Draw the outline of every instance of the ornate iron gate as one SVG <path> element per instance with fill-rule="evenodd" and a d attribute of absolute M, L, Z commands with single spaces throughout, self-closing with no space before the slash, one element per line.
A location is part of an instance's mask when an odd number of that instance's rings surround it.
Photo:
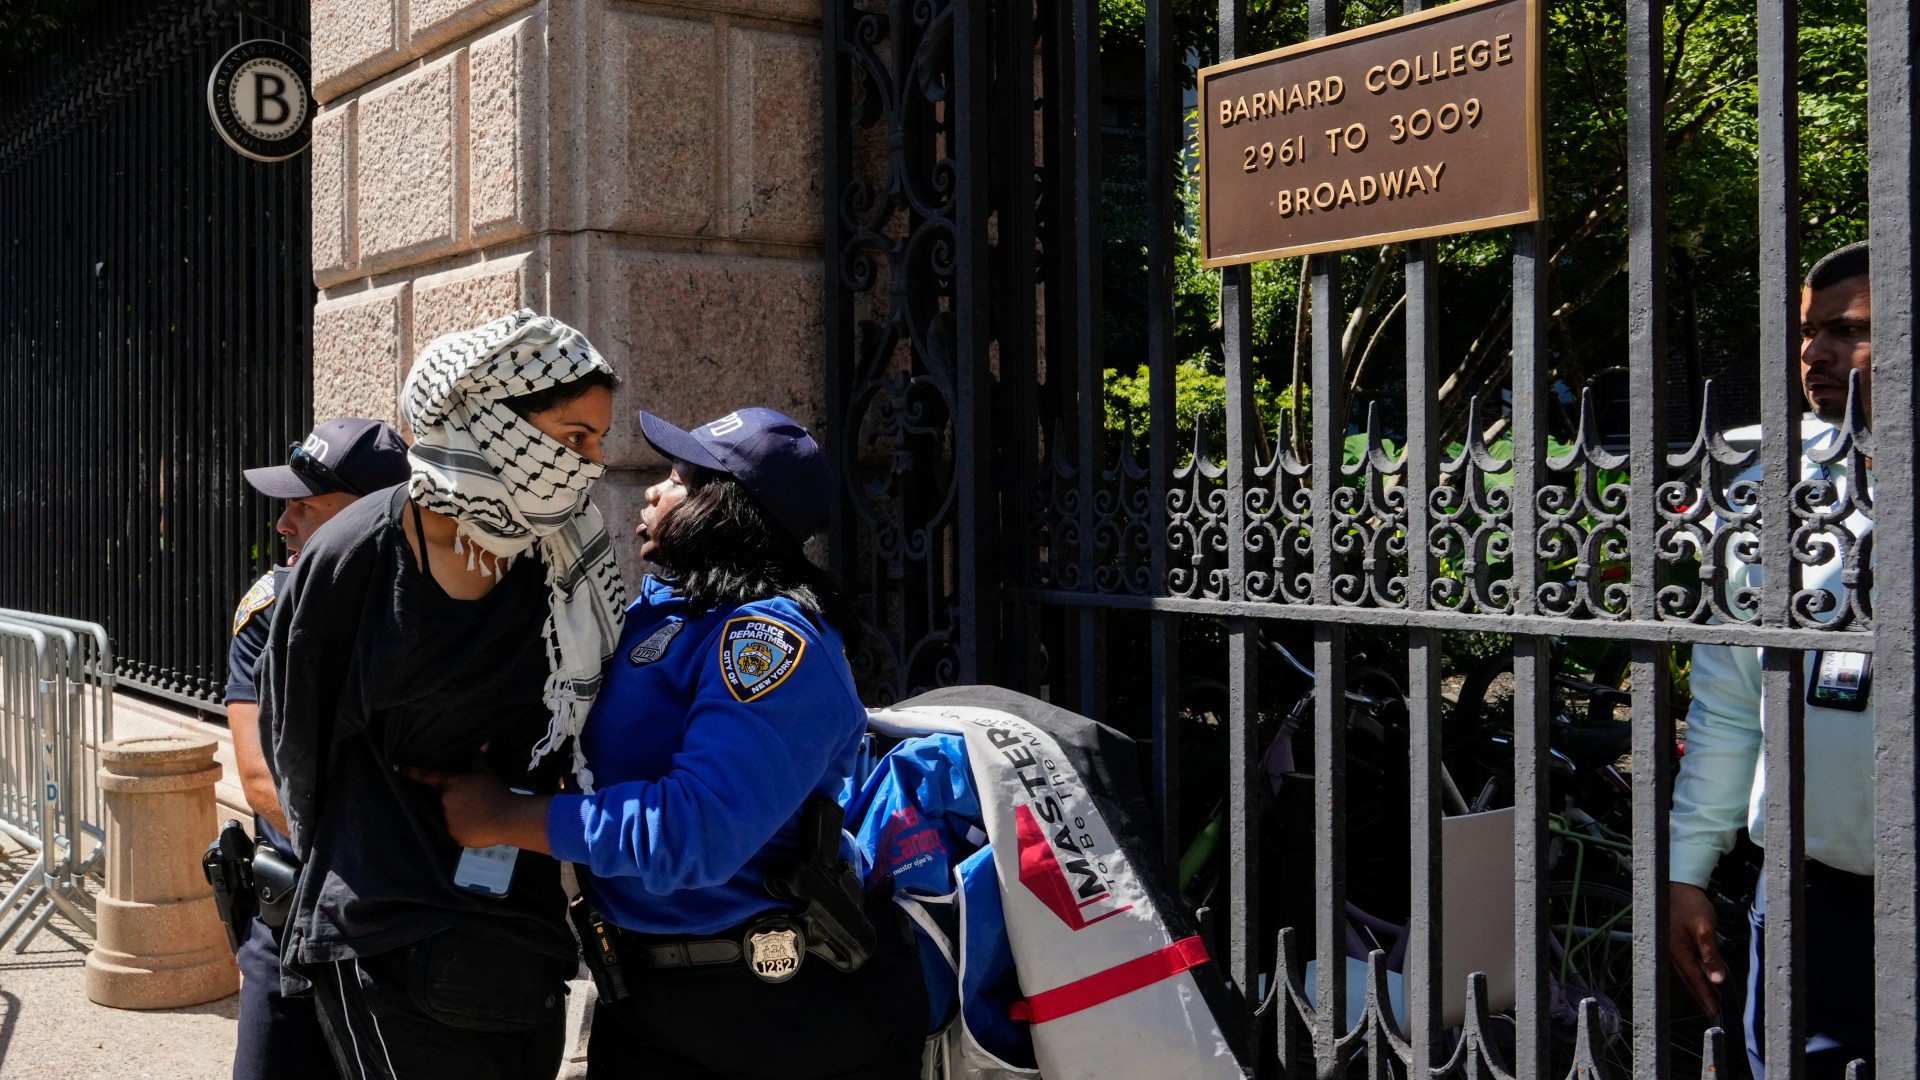
<path fill-rule="evenodd" d="M 0 321 L 0 606 L 79 617 L 108 626 L 126 683 L 195 703 L 218 702 L 224 685 L 228 618 L 240 593 L 275 558 L 274 508 L 243 483 L 241 468 L 279 460 L 310 422 L 312 285 L 309 263 L 309 177 L 305 158 L 265 165 L 242 158 L 224 146 L 206 114 L 206 83 L 219 56 L 242 39 L 264 36 L 306 45 L 305 0 L 176 0 L 99 6 L 84 23 L 51 43 L 45 62 L 0 84 Z"/>
<path fill-rule="evenodd" d="M 1267 452 L 1256 424 L 1250 361 L 1252 273 L 1243 266 L 1221 274 L 1226 397 L 1224 455 L 1176 444 L 1173 270 L 1181 75 L 1166 0 L 1146 6 L 1147 337 L 1151 435 L 1146 451 L 1108 432 L 1102 386 L 1097 7 L 1093 0 L 895 0 L 828 3 L 825 30 L 829 403 L 847 485 L 832 539 L 836 569 L 866 600 L 874 631 L 852 651 L 870 695 L 884 701 L 933 685 L 986 680 L 1027 690 L 1100 718 L 1121 665 L 1149 668 L 1146 738 L 1167 854 L 1178 855 L 1197 823 L 1182 820 L 1181 642 L 1217 622 L 1227 661 L 1229 952 L 1218 958 L 1243 995 L 1260 1075 L 1344 1075 L 1364 1049 L 1367 1075 L 1554 1075 L 1545 949 L 1551 651 L 1554 638 L 1625 641 L 1632 666 L 1632 1075 L 1673 1073 L 1666 947 L 1667 820 L 1676 734 L 1666 674 L 1674 646 L 1694 642 L 1768 647 L 1767 1045 L 1776 1076 L 1798 1076 L 1803 1009 L 1801 656 L 1836 644 L 1873 655 L 1881 701 L 1910 702 L 1916 690 L 1916 393 L 1910 364 L 1914 308 L 1914 27 L 1907 3 L 1868 2 L 1876 417 L 1873 431 L 1848 425 L 1836 460 L 1876 475 L 1875 489 L 1840 506 L 1805 484 L 1763 483 L 1729 497 L 1728 481 L 1754 461 L 1772 478 L 1799 475 L 1798 289 L 1799 248 L 1797 6 L 1759 0 L 1761 445 L 1744 453 L 1724 443 L 1710 403 L 1682 430 L 1668 430 L 1663 0 L 1627 0 L 1631 447 L 1620 455 L 1588 436 L 1550 458 L 1545 428 L 1546 230 L 1536 225 L 1510 231 L 1513 463 L 1495 461 L 1476 434 L 1449 456 L 1436 429 L 1435 318 L 1442 266 L 1431 240 L 1406 247 L 1406 448 L 1391 450 L 1373 428 L 1360 460 L 1341 465 L 1351 411 L 1339 365 L 1339 261 L 1311 259 L 1311 433 L 1297 454 L 1284 433 Z M 1513 634 L 1517 1030 L 1504 1050 L 1476 1023 L 1450 1048 L 1433 1016 L 1439 995 L 1441 754 L 1441 634 L 1456 631 Z M 1404 1038 L 1376 1000 L 1347 1016 L 1341 926 L 1347 890 L 1346 638 L 1355 626 L 1405 631 L 1410 744 L 1408 1023 Z M 1312 642 L 1314 918 L 1296 931 L 1262 923 L 1258 756 L 1260 626 L 1302 626 Z M 1920 934 L 1915 881 L 1920 774 L 1910 716 L 1886 709 L 1877 733 L 1877 1077 L 1920 1076 Z M 1730 597 L 1723 588 L 1733 528 L 1755 531 L 1765 587 Z M 1802 588 L 1799 571 L 1832 543 L 1856 570 L 1841 596 Z M 1248 51 L 1245 0 L 1220 2 L 1221 57 Z M 1591 1004 L 1578 1031 L 1575 1066 L 1600 1076 Z M 1310 0 L 1308 36 L 1337 32 L 1341 4 Z M 1836 524 L 1857 509 L 1881 524 L 1864 540 Z M 1301 992 L 1300 963 L 1317 960 L 1317 1007 Z M 1488 553 L 1511 556 L 1511 577 L 1490 574 Z M 1631 577 L 1607 580 L 1601 563 L 1625 560 Z M 1699 585 L 1673 570 L 1697 557 Z M 1624 465 L 1632 483 L 1596 479 Z"/>

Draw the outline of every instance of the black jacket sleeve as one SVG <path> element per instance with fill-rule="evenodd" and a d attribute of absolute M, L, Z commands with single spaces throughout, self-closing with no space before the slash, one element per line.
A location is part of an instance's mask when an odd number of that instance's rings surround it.
<path fill-rule="evenodd" d="M 286 580 L 258 672 L 261 735 L 297 856 L 305 860 L 311 852 L 324 776 L 337 740 L 361 726 L 364 701 L 356 689 L 356 644 L 373 591 L 381 587 L 377 571 L 382 561 L 380 536 L 386 521 L 385 499 L 368 498 L 346 510 L 316 533 Z"/>

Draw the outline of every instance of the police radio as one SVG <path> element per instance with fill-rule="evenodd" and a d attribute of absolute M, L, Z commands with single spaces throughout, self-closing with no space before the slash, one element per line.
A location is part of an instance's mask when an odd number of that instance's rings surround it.
<path fill-rule="evenodd" d="M 592 907 L 585 894 L 574 896 L 569 905 L 569 916 L 579 936 L 585 961 L 595 983 L 601 1001 L 620 1001 L 629 995 L 612 927 Z"/>

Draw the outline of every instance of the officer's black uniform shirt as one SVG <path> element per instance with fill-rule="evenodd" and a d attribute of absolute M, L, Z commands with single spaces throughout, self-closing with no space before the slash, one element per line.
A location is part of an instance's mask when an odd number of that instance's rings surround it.
<path fill-rule="evenodd" d="M 229 677 L 224 700 L 229 704 L 237 702 L 250 703 L 259 700 L 255 680 L 255 667 L 266 646 L 275 601 L 283 591 L 291 567 L 277 565 L 256 581 L 236 608 L 228 658 Z"/>
<path fill-rule="evenodd" d="M 297 854 L 306 865 L 287 932 L 288 991 L 303 989 L 298 967 L 386 952 L 451 928 L 563 959 L 575 956 L 556 862 L 546 855 L 520 851 L 508 897 L 499 900 L 459 888 L 452 881 L 461 849 L 446 833 L 438 793 L 399 774 L 402 765 L 465 771 L 484 762 L 509 784 L 535 791 L 555 791 L 558 773 L 528 774 L 531 746 L 546 733 L 549 713 L 541 698 L 549 669 L 541 633 L 548 608 L 544 565 L 530 553 L 519 558 L 485 597 L 471 602 L 451 599 L 417 562 L 400 526 L 407 507 L 403 487 L 373 494 L 348 507 L 316 533 L 286 582 L 261 668 L 262 730 Z"/>
<path fill-rule="evenodd" d="M 228 658 L 229 677 L 224 701 L 229 704 L 257 702 L 259 698 L 255 676 L 256 666 L 266 646 L 275 602 L 283 592 L 291 567 L 276 566 L 257 580 L 237 606 Z M 262 817 L 255 816 L 255 833 L 283 851 L 291 851 L 290 841 Z"/>

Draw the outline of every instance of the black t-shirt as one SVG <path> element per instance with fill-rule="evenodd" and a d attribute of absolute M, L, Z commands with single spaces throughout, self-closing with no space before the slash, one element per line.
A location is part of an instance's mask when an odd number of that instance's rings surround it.
<path fill-rule="evenodd" d="M 318 531 L 294 568 L 271 628 L 260 681 L 263 732 L 303 872 L 283 955 L 293 967 L 381 953 L 451 928 L 564 959 L 574 955 L 556 861 L 525 850 L 518 855 L 510 893 L 500 900 L 461 889 L 452 880 L 461 849 L 446 833 L 438 794 L 398 773 L 403 765 L 464 771 L 484 763 L 511 785 L 545 793 L 558 785 L 557 766 L 528 773 L 530 749 L 547 731 L 549 713 L 541 698 L 548 668 L 541 632 L 548 610 L 544 567 L 534 555 L 521 556 L 483 599 L 454 600 L 418 565 L 401 529 L 406 492 L 397 488 L 361 499 Z"/>

